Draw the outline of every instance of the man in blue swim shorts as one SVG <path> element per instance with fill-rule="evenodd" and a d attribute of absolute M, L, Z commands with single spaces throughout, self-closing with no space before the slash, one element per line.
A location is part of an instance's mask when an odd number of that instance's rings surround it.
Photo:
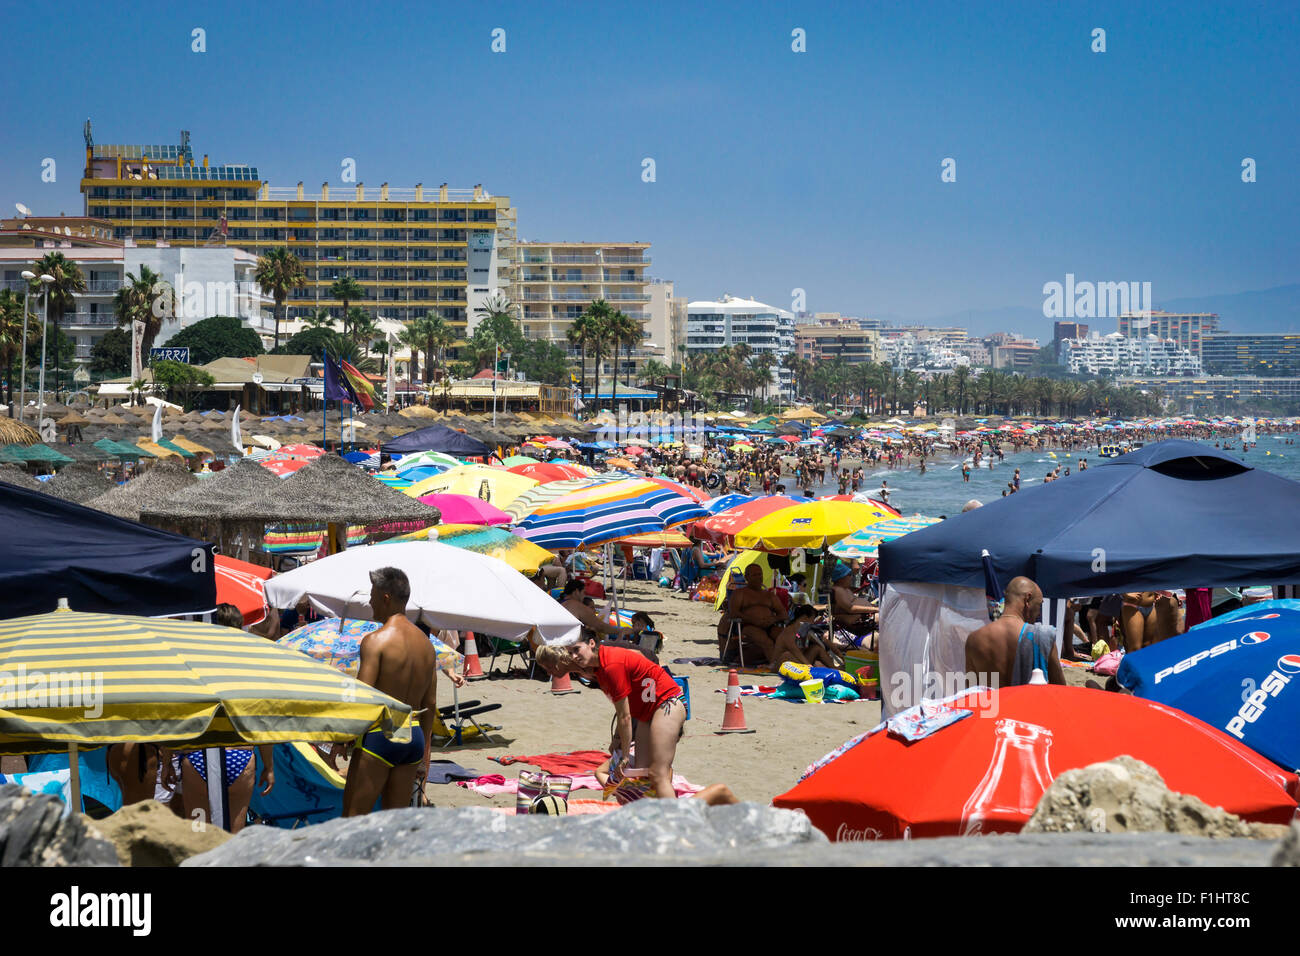
<path fill-rule="evenodd" d="M 384 810 L 410 806 L 415 784 L 427 774 L 436 704 L 436 655 L 430 640 L 404 616 L 411 589 L 404 571 L 391 567 L 370 571 L 372 617 L 383 626 L 365 636 L 359 647 L 359 680 L 409 705 L 419 716 L 419 725 L 412 727 L 410 743 L 389 740 L 380 730 L 371 731 L 358 741 L 350 759 L 343 797 L 343 817 L 369 813 L 378 798 Z"/>

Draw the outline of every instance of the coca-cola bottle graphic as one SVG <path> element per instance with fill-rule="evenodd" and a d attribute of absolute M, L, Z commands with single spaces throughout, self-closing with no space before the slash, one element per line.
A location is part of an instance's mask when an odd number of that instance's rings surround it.
<path fill-rule="evenodd" d="M 969 836 L 989 832 L 989 826 L 1000 821 L 1015 820 L 1031 813 L 1053 778 L 1048 759 L 1052 738 L 1052 731 L 1038 725 L 1006 718 L 996 721 L 994 750 L 987 771 L 963 808 L 961 834 Z"/>

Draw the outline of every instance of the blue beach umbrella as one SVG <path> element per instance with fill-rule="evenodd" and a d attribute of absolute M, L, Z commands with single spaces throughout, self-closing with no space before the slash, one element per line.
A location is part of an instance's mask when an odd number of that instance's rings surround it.
<path fill-rule="evenodd" d="M 1171 706 L 1216 727 L 1287 770 L 1300 769 L 1300 736 L 1294 731 L 1300 723 L 1300 602 L 1283 600 L 1255 604 L 1205 622 L 1178 636 L 1124 656 L 1115 679 L 1138 696 Z"/>

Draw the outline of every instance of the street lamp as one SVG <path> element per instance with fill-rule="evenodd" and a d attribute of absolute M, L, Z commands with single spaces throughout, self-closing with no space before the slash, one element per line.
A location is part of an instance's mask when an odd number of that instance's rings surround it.
<path fill-rule="evenodd" d="M 24 316 L 22 336 L 22 372 L 20 382 L 20 398 L 19 421 L 23 423 L 25 416 L 25 388 L 27 347 L 29 302 L 31 290 L 31 285 L 37 278 L 36 274 L 28 269 L 21 273 L 22 278 L 28 283 L 24 297 Z"/>
<path fill-rule="evenodd" d="M 43 274 L 38 278 L 42 285 L 43 307 L 42 351 L 38 385 L 38 402 L 37 431 L 40 432 L 45 402 L 46 341 L 48 324 L 48 298 L 49 286 L 55 281 L 53 277 L 47 274 Z"/>

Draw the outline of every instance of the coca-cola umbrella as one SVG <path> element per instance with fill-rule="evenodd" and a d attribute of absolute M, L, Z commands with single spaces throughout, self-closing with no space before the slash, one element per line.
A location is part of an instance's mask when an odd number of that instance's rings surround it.
<path fill-rule="evenodd" d="M 1046 788 L 1061 772 L 1127 755 L 1155 767 L 1172 791 L 1188 794 L 1250 821 L 1286 824 L 1295 813 L 1297 778 L 1217 729 L 1175 709 L 1128 695 L 1075 687 L 1025 685 L 996 691 L 968 692 L 951 699 L 952 709 L 972 714 L 910 744 L 883 724 L 813 765 L 796 786 L 772 800 L 775 806 L 802 810 L 832 841 L 968 835 L 1019 831 L 1028 820 Z"/>

